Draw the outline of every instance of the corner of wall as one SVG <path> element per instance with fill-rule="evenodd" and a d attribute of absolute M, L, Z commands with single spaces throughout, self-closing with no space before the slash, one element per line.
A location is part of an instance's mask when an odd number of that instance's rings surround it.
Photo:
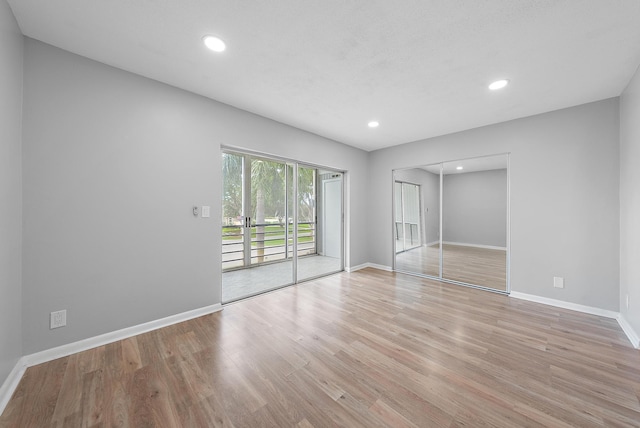
<path fill-rule="evenodd" d="M 0 100 L 0 194 L 2 198 L 0 202 L 0 385 L 0 403 L 6 385 L 11 383 L 15 375 L 15 367 L 22 354 L 22 331 L 21 322 L 23 305 L 22 300 L 22 132 L 24 69 L 24 39 L 11 9 L 5 0 L 1 0 L 0 6 L 0 92 L 4 95 Z"/>
<path fill-rule="evenodd" d="M 619 314 L 616 318 L 618 323 L 632 344 L 636 349 L 640 349 L 640 337 L 634 329 L 628 322 L 623 314 Z"/>

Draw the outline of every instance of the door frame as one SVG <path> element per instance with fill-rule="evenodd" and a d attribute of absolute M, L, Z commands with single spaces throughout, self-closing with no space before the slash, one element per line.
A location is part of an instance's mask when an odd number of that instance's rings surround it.
<path fill-rule="evenodd" d="M 302 161 L 285 157 L 272 155 L 228 145 L 221 145 L 220 153 L 227 153 L 252 159 L 257 158 L 285 164 L 285 168 L 291 166 L 293 178 L 291 176 L 292 192 L 294 196 L 292 217 L 293 221 L 293 252 L 291 259 L 293 263 L 292 282 L 262 291 L 244 296 L 227 302 L 221 302 L 224 304 L 292 285 L 302 282 L 344 271 L 345 267 L 346 245 L 346 234 L 345 213 L 346 201 L 345 182 L 348 175 L 347 171 L 341 170 L 336 168 Z M 298 251 L 297 246 L 298 232 L 298 167 L 315 169 L 315 178 L 316 182 L 314 194 L 316 238 L 316 254 L 317 252 L 317 222 L 318 175 L 319 170 L 335 173 L 341 175 L 341 209 L 340 216 L 341 220 L 340 235 L 340 269 L 315 276 L 298 279 Z M 251 193 L 245 191 L 245 180 L 250 179 L 250 162 L 243 161 L 243 212 L 246 213 L 251 204 Z M 288 172 L 285 172 L 285 206 L 288 210 L 289 198 L 287 176 Z M 259 266 L 249 264 L 244 266 L 223 271 L 221 268 L 221 275 L 228 271 L 248 269 Z M 277 263 L 289 260 L 287 253 L 288 249 L 288 241 L 285 241 L 285 260 L 277 260 L 269 263 Z M 247 251 L 251 257 L 251 246 L 247 245 L 249 250 L 245 249 L 245 261 Z M 221 167 L 221 186 L 225 185 Z M 243 239 L 251 241 L 251 233 Z M 286 226 L 284 230 L 288 230 L 288 217 L 285 220 Z M 221 281 L 221 296 L 222 292 L 223 281 Z M 288 232 L 284 238 L 287 239 Z"/>
<path fill-rule="evenodd" d="M 392 226 L 392 271 L 432 279 L 443 282 L 475 288 L 499 294 L 509 295 L 511 291 L 511 198 L 512 191 L 511 182 L 512 173 L 511 168 L 511 152 L 502 152 L 493 154 L 464 158 L 436 161 L 438 162 L 429 162 L 423 165 L 411 166 L 393 169 L 391 174 L 392 190 L 391 222 Z M 448 279 L 443 276 L 443 196 L 444 178 L 443 165 L 447 163 L 496 156 L 505 156 L 506 160 L 506 222 L 505 226 L 506 230 L 506 290 L 502 290 L 475 284 Z M 439 165 L 439 203 L 440 207 L 439 211 L 439 272 L 438 276 L 430 275 L 422 273 L 398 270 L 396 264 L 396 258 L 395 223 L 395 183 L 403 180 L 395 180 L 395 172 L 400 170 Z"/>

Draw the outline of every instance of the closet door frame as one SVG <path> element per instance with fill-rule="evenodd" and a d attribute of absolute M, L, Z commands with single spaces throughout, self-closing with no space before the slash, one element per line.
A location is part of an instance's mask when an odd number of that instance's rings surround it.
<path fill-rule="evenodd" d="M 449 283 L 480 289 L 496 293 L 509 295 L 511 292 L 511 180 L 511 154 L 508 152 L 460 159 L 445 160 L 437 162 L 432 162 L 419 166 L 393 169 L 392 174 L 392 205 L 391 209 L 392 219 L 392 270 L 403 273 L 427 278 Z M 506 261 L 505 273 L 506 279 L 505 290 L 501 290 L 471 283 L 457 281 L 443 277 L 443 211 L 444 164 L 449 163 L 474 159 L 491 157 L 506 156 L 506 173 L 507 177 L 506 190 Z M 439 272 L 438 276 L 423 273 L 400 270 L 397 269 L 396 254 L 396 223 L 395 210 L 396 196 L 396 188 L 395 184 L 402 181 L 395 178 L 395 172 L 401 170 L 438 165 L 439 165 Z"/>

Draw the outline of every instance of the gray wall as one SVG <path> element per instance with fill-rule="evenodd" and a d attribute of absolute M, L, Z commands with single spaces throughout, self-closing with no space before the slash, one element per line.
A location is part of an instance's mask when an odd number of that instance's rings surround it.
<path fill-rule="evenodd" d="M 634 329 L 636 334 L 640 334 L 640 221 L 640 172 L 638 164 L 640 157 L 640 71 L 637 71 L 634 77 L 622 95 L 620 102 L 620 266 L 620 311 Z M 629 308 L 626 307 L 626 300 L 629 295 Z"/>
<path fill-rule="evenodd" d="M 619 122 L 618 99 L 615 98 L 417 142 L 371 152 L 369 168 L 369 229 L 384 231 L 369 237 L 371 262 L 391 267 L 392 187 L 392 169 L 485 155 L 511 152 L 511 208 L 512 290 L 615 311 L 619 309 Z M 553 276 L 565 277 L 565 289 L 552 288 Z"/>
<path fill-rule="evenodd" d="M 25 63 L 24 119 L 21 114 L 23 40 L 6 2 L 0 0 L 0 335 L 0 382 L 4 380 L 19 356 L 220 301 L 220 144 L 235 146 L 346 170 L 347 211 L 348 267 L 370 262 L 391 266 L 391 207 L 392 169 L 503 152 L 512 152 L 512 290 L 623 312 L 636 331 L 640 331 L 640 270 L 637 266 L 640 244 L 638 225 L 640 177 L 633 162 L 640 157 L 640 78 L 637 74 L 621 98 L 621 117 L 616 98 L 373 152 L 366 153 L 230 107 L 27 39 Z M 48 313 L 60 309 L 69 309 L 68 328 L 48 330 Z M 191 205 L 212 205 L 212 219 L 192 218 Z M 552 276 L 565 276 L 566 289 L 553 289 Z M 20 148 L 22 118 L 24 122 L 23 153 Z M 629 293 L 630 310 L 622 303 Z M 19 232 L 24 222 L 23 243 Z"/>
<path fill-rule="evenodd" d="M 439 240 L 439 221 L 440 201 L 439 197 L 440 187 L 440 179 L 438 174 L 434 174 L 421 168 L 414 168 L 410 169 L 404 169 L 395 171 L 394 179 L 400 181 L 421 185 L 422 219 L 423 223 L 422 228 L 422 245 L 427 244 Z"/>
<path fill-rule="evenodd" d="M 507 169 L 455 174 L 445 174 L 443 181 L 443 241 L 465 244 L 493 246 L 507 248 Z"/>
<path fill-rule="evenodd" d="M 21 166 L 22 77 L 23 55 L 23 38 L 11 11 L 5 0 L 0 0 L 0 386 L 22 354 L 21 335 L 21 315 L 22 311 L 21 282 L 21 261 L 22 257 L 21 230 L 22 225 Z"/>
<path fill-rule="evenodd" d="M 23 345 L 25 354 L 220 302 L 221 288 L 220 248 L 221 186 L 220 145 L 230 145 L 347 170 L 347 214 L 352 219 L 366 219 L 367 153 L 213 101 L 31 40 L 26 38 L 23 153 L 24 193 Z M 366 222 L 353 220 L 348 235 L 350 246 L 347 263 L 353 266 L 367 261 Z M 68 309 L 68 327 L 52 330 L 47 327 L 50 311 Z M 194 205 L 211 205 L 211 219 L 193 218 L 190 208 Z"/>

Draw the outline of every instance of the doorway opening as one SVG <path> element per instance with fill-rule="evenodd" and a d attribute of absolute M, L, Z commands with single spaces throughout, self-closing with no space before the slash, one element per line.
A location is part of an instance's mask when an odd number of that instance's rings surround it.
<path fill-rule="evenodd" d="M 223 189 L 222 202 L 222 302 L 226 303 L 306 280 L 342 271 L 344 267 L 343 185 L 343 172 L 327 169 L 292 161 L 232 151 L 222 150 Z"/>

